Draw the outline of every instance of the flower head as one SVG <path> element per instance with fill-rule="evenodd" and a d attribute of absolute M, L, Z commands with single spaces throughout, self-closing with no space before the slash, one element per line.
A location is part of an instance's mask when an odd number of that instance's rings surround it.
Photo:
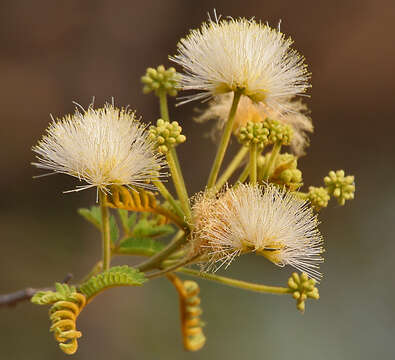
<path fill-rule="evenodd" d="M 235 257 L 244 253 L 253 252 L 264 256 L 277 265 L 281 266 L 290 265 L 314 278 L 318 279 L 322 276 L 318 270 L 318 265 L 322 260 L 320 255 L 323 251 L 322 246 L 322 236 L 317 228 L 318 222 L 316 217 L 306 201 L 300 200 L 290 193 L 280 190 L 271 184 L 264 187 L 240 184 L 235 189 L 231 188 L 220 194 L 214 199 L 210 193 L 199 196 L 193 208 L 195 231 L 194 229 L 193 241 L 200 251 L 209 255 L 211 264 L 217 262 L 228 265 Z"/>
<path fill-rule="evenodd" d="M 305 147 L 309 144 L 307 132 L 313 132 L 313 127 L 311 119 L 308 115 L 308 107 L 299 100 L 289 98 L 284 100 L 286 111 L 281 111 L 277 109 L 269 107 L 262 103 L 255 103 L 247 97 L 242 97 L 239 102 L 235 118 L 233 133 L 238 136 L 240 128 L 245 127 L 247 122 L 262 123 L 267 118 L 277 121 L 285 125 L 289 125 L 293 130 L 293 134 L 291 142 L 291 150 L 298 156 L 303 155 Z M 199 122 L 204 122 L 212 119 L 217 121 L 217 126 L 212 130 L 212 136 L 215 141 L 227 120 L 232 101 L 232 94 L 223 94 L 214 97 L 210 102 L 207 108 L 195 120 Z"/>
<path fill-rule="evenodd" d="M 215 21 L 210 20 L 202 25 L 200 29 L 191 30 L 188 36 L 178 43 L 178 54 L 169 59 L 183 66 L 186 73 L 180 76 L 180 87 L 186 90 L 197 90 L 202 92 L 198 94 L 190 96 L 189 100 L 202 99 L 215 95 L 238 90 L 256 102 L 263 102 L 273 108 L 284 109 L 283 103 L 285 98 L 304 93 L 309 86 L 309 74 L 304 63 L 304 58 L 291 48 L 293 41 L 278 30 L 256 21 L 242 18 L 238 19 L 221 19 L 216 18 Z"/>
<path fill-rule="evenodd" d="M 155 144 L 149 139 L 144 125 L 137 120 L 134 112 L 126 108 L 119 109 L 110 104 L 105 104 L 103 108 L 95 109 L 91 106 L 86 110 L 81 111 L 77 109 L 73 115 L 67 115 L 59 120 L 53 120 L 46 133 L 36 146 L 32 149 L 37 155 L 38 162 L 32 164 L 39 168 L 51 170 L 55 173 L 64 173 L 75 177 L 89 184 L 78 187 L 75 191 L 86 189 L 92 187 L 104 188 L 115 184 L 119 185 L 147 187 L 147 181 L 157 176 L 164 162 L 161 156 L 153 150 Z"/>

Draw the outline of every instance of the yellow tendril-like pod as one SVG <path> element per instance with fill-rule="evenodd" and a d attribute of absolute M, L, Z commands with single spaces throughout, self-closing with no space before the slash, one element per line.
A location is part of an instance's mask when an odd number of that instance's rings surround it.
<path fill-rule="evenodd" d="M 64 284 L 55 283 L 56 292 L 50 291 L 37 292 L 32 298 L 31 301 L 36 304 L 43 305 L 52 304 L 49 313 L 52 324 L 50 331 L 54 333 L 54 337 L 59 344 L 60 349 L 66 354 L 71 355 L 77 351 L 78 347 L 77 339 L 81 337 L 82 333 L 76 329 L 76 320 L 86 303 L 86 296 L 76 291 L 75 287 Z"/>
<path fill-rule="evenodd" d="M 206 339 L 202 329 L 203 324 L 200 318 L 202 311 L 200 307 L 200 299 L 198 295 L 200 290 L 199 285 L 194 281 L 181 281 L 175 274 L 168 274 L 167 276 L 175 287 L 179 295 L 180 305 L 181 322 L 183 339 L 184 348 L 189 351 L 198 351 L 204 346 Z"/>
<path fill-rule="evenodd" d="M 111 194 L 107 198 L 106 206 L 113 208 L 115 208 L 138 212 L 149 212 L 158 214 L 164 216 L 164 222 L 170 220 L 181 228 L 185 227 L 184 221 L 175 214 L 166 209 L 159 204 L 155 196 L 152 192 L 139 188 L 133 189 L 129 189 L 123 186 L 113 185 L 110 190 Z"/>
<path fill-rule="evenodd" d="M 65 354 L 72 355 L 77 351 L 78 347 L 77 339 L 81 337 L 82 333 L 76 329 L 76 320 L 86 303 L 85 296 L 79 293 L 74 293 L 75 299 L 74 301 L 58 301 L 50 308 L 50 320 L 52 321 L 52 325 L 49 330 L 54 333 L 55 340 L 59 342 L 59 347 Z"/>

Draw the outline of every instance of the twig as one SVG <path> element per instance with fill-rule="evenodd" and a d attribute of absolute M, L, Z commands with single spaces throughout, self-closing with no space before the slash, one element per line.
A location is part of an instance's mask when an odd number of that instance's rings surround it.
<path fill-rule="evenodd" d="M 5 306 L 11 307 L 15 306 L 20 302 L 27 301 L 31 299 L 34 295 L 36 293 L 40 291 L 45 291 L 54 290 L 54 288 L 49 288 L 51 287 L 37 289 L 29 287 L 12 293 L 4 294 L 0 295 L 0 307 L 7 307 Z M 68 273 L 62 282 L 67 284 L 73 277 L 72 273 Z"/>
<path fill-rule="evenodd" d="M 16 306 L 18 303 L 23 301 L 30 300 L 35 293 L 39 291 L 44 291 L 50 289 L 43 289 L 25 288 L 27 289 L 20 290 L 12 293 L 0 295 L 0 307 L 6 306 L 13 307 L 11 306 Z"/>

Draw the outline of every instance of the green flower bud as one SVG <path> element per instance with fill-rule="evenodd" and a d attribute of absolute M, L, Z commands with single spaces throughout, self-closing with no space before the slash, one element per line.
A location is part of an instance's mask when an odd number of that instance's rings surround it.
<path fill-rule="evenodd" d="M 281 143 L 281 145 L 290 145 L 290 143 L 292 138 L 293 132 L 292 128 L 288 125 L 282 124 L 279 122 L 275 120 L 269 119 L 267 117 L 263 123 L 265 128 L 269 129 L 269 134 L 268 138 L 270 142 L 270 143 L 274 144 L 275 143 Z"/>
<path fill-rule="evenodd" d="M 170 148 L 174 147 L 186 141 L 186 136 L 181 134 L 182 128 L 179 124 L 175 121 L 171 123 L 162 119 L 158 119 L 155 127 L 153 124 L 149 129 L 149 138 L 155 141 L 157 146 L 157 151 L 164 154 L 168 152 Z"/>
<path fill-rule="evenodd" d="M 308 195 L 308 199 L 311 203 L 315 210 L 319 211 L 321 209 L 327 207 L 328 203 L 330 199 L 330 195 L 328 193 L 327 189 L 322 187 L 316 187 L 310 186 L 309 189 Z"/>
<path fill-rule="evenodd" d="M 319 299 L 319 294 L 318 290 L 315 285 L 316 285 L 316 281 L 314 279 L 310 279 L 306 273 L 298 274 L 294 272 L 288 280 L 288 286 L 292 293 L 293 298 L 297 301 L 296 306 L 299 311 L 304 312 L 305 310 L 305 302 L 307 298 L 311 298 L 317 300 Z"/>
<path fill-rule="evenodd" d="M 246 125 L 240 128 L 238 136 L 239 142 L 245 146 L 250 146 L 256 143 L 258 147 L 258 151 L 263 151 L 264 146 L 268 144 L 268 140 L 269 130 L 264 127 L 263 123 L 255 122 L 248 121 Z"/>
<path fill-rule="evenodd" d="M 155 90 L 155 94 L 158 95 L 160 91 L 165 91 L 168 95 L 173 97 L 177 96 L 177 85 L 179 76 L 173 66 L 166 70 L 163 65 L 158 65 L 157 69 L 151 68 L 147 68 L 145 75 L 141 77 L 141 80 L 144 85 L 143 89 L 143 93 L 147 94 Z"/>
<path fill-rule="evenodd" d="M 354 199 L 355 187 L 354 176 L 345 176 L 344 170 L 339 170 L 335 171 L 330 171 L 328 175 L 324 178 L 324 182 L 326 186 L 327 192 L 337 198 L 337 200 L 340 205 L 344 205 L 346 200 Z"/>
<path fill-rule="evenodd" d="M 274 167 L 274 171 L 269 180 L 274 183 L 288 187 L 290 190 L 294 191 L 302 186 L 302 173 L 297 167 L 297 159 L 293 154 L 283 153 L 278 156 L 275 163 Z M 258 158 L 258 168 L 263 167 L 265 162 L 270 160 L 270 152 L 261 159 Z"/>

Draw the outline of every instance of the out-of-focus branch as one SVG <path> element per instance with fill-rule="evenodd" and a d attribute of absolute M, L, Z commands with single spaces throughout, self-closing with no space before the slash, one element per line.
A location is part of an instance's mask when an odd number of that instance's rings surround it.
<path fill-rule="evenodd" d="M 4 294 L 0 295 L 0 307 L 4 307 L 8 306 L 10 307 L 15 306 L 19 303 L 21 302 L 30 300 L 34 295 L 36 292 L 41 291 L 45 291 L 52 290 L 54 289 L 49 287 L 47 288 L 42 288 L 38 289 L 32 288 L 29 287 L 12 293 Z M 67 283 L 72 279 L 73 275 L 69 273 L 68 273 L 62 283 Z"/>

